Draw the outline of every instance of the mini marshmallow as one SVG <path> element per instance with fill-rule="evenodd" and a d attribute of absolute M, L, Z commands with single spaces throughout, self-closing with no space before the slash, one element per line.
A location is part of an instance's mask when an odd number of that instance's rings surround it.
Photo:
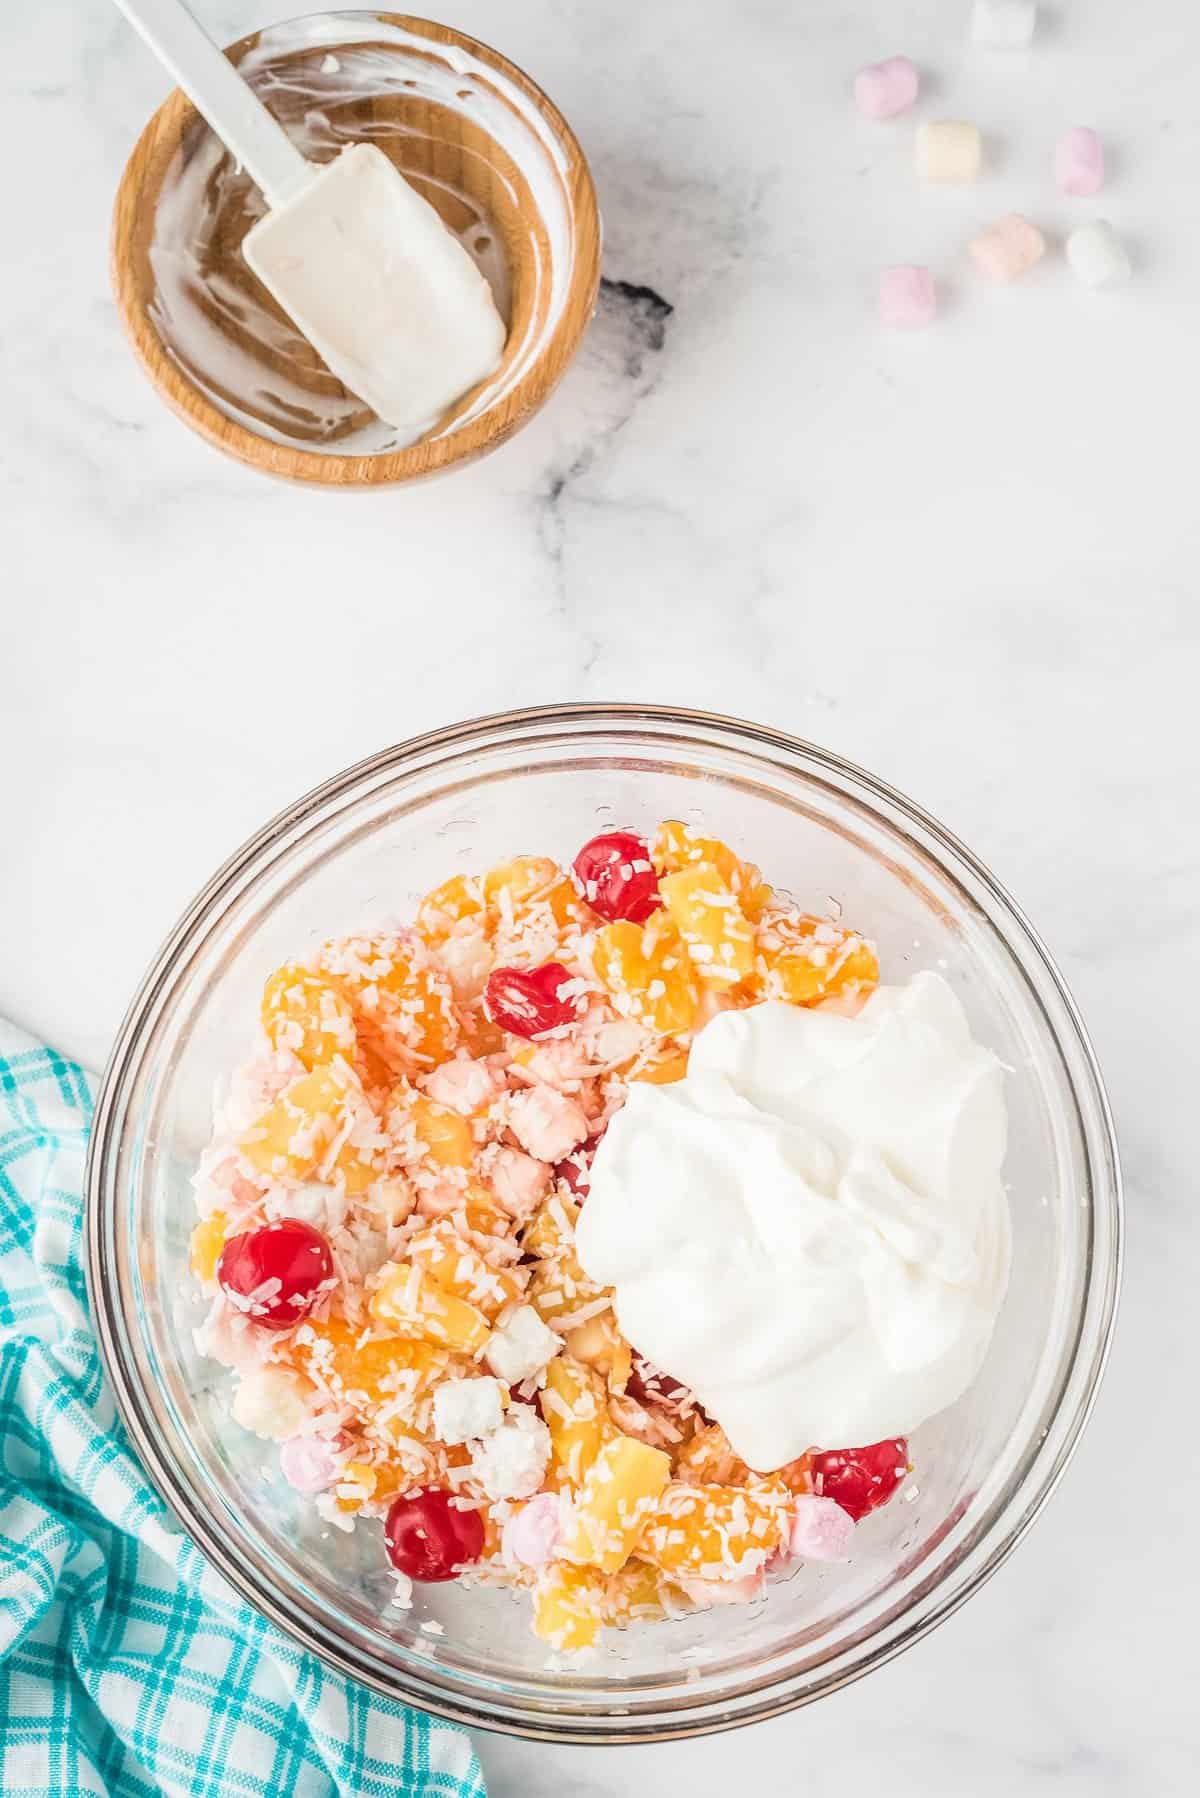
<path fill-rule="evenodd" d="M 1089 197 L 1098 192 L 1103 185 L 1105 176 L 1103 149 L 1099 135 L 1089 127 L 1071 127 L 1058 139 L 1055 152 L 1055 179 L 1060 192 L 1071 197 Z"/>
<path fill-rule="evenodd" d="M 1043 235 L 1028 219 L 1015 213 L 1003 216 L 971 241 L 970 251 L 980 272 L 994 283 L 1009 283 L 1025 273 L 1043 256 L 1046 247 Z"/>
<path fill-rule="evenodd" d="M 434 1431 L 438 1440 L 450 1446 L 460 1445 L 471 1439 L 487 1436 L 500 1427 L 504 1419 L 504 1404 L 500 1382 L 492 1376 L 442 1380 L 436 1387 L 433 1396 L 433 1417 Z"/>
<path fill-rule="evenodd" d="M 931 273 L 926 267 L 911 265 L 896 265 L 884 269 L 880 276 L 879 299 L 879 317 L 884 326 L 893 329 L 914 329 L 926 327 L 935 320 L 937 308 L 935 284 Z"/>
<path fill-rule="evenodd" d="M 336 1482 L 347 1459 L 350 1445 L 349 1438 L 340 1435 L 332 1441 L 321 1437 L 299 1435 L 290 1437 L 282 1443 L 280 1450 L 280 1467 L 286 1481 L 297 1491 L 307 1494 L 323 1492 Z"/>
<path fill-rule="evenodd" d="M 896 56 L 863 68 L 857 73 L 854 83 L 854 98 L 859 111 L 866 117 L 877 120 L 890 118 L 909 109 L 918 98 L 920 79 L 916 65 L 906 56 Z"/>
<path fill-rule="evenodd" d="M 1090 287 L 1101 287 L 1115 285 L 1127 280 L 1133 271 L 1127 250 L 1107 220 L 1094 220 L 1076 228 L 1067 239 L 1066 254 L 1073 271 L 1084 284 Z"/>
<path fill-rule="evenodd" d="M 938 120 L 923 122 L 918 129 L 915 145 L 915 166 L 918 177 L 924 181 L 940 183 L 970 183 L 978 177 L 982 159 L 982 141 L 979 129 L 973 123 L 959 120 Z"/>
<path fill-rule="evenodd" d="M 550 1559 L 562 1534 L 559 1496 L 554 1493 L 541 1493 L 536 1495 L 511 1513 L 503 1526 L 502 1553 L 509 1564 L 540 1568 Z"/>
<path fill-rule="evenodd" d="M 1023 49 L 1028 47 L 1035 33 L 1037 18 L 1037 6 L 1034 0 L 975 0 L 972 17 L 972 37 L 975 42 L 986 47 L 1002 49 Z"/>
<path fill-rule="evenodd" d="M 847 1560 L 855 1526 L 853 1519 L 832 1499 L 814 1495 L 800 1495 L 795 1502 L 787 1544 L 789 1555 L 802 1560 L 842 1561 Z"/>

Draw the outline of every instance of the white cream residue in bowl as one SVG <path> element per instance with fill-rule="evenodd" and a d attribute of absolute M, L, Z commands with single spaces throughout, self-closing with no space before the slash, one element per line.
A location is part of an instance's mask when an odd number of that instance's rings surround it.
<path fill-rule="evenodd" d="M 529 370 L 561 319 L 570 280 L 572 235 L 566 188 L 566 160 L 552 128 L 519 85 L 460 47 L 443 45 L 369 13 L 320 15 L 263 31 L 238 65 L 308 159 L 328 162 L 349 143 L 367 141 L 402 150 L 439 139 L 428 107 L 467 113 L 511 161 L 540 215 L 545 241 L 533 240 L 533 280 L 542 290 L 495 375 L 430 435 L 445 435 L 504 400 Z M 198 122 L 185 137 L 163 182 L 150 249 L 156 289 L 149 313 L 169 354 L 225 415 L 280 444 L 360 456 L 404 448 L 406 440 L 343 388 L 251 274 L 237 246 L 266 210 L 261 194 L 211 131 Z M 502 234 L 463 185 L 447 177 L 406 169 L 418 190 L 434 203 L 488 281 L 503 319 L 513 325 L 511 276 Z M 492 165 L 492 181 L 516 208 L 516 187 L 505 168 Z M 391 102 L 393 116 L 363 120 L 360 108 L 368 103 Z"/>

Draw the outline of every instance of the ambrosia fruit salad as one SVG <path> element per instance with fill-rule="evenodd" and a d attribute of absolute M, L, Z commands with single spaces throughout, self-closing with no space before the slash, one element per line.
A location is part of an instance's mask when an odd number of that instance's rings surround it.
<path fill-rule="evenodd" d="M 375 1532 L 404 1604 L 414 1581 L 466 1580 L 528 1589 L 536 1632 L 559 1650 L 587 1649 L 602 1629 L 762 1597 L 768 1569 L 847 1554 L 855 1523 L 895 1494 L 909 1472 L 905 1431 L 954 1398 L 978 1366 L 1003 1289 L 1007 1245 L 994 1200 L 1004 1136 L 998 1072 L 937 976 L 882 990 L 873 946 L 841 921 L 804 914 L 725 844 L 670 820 L 647 841 L 617 830 L 588 841 L 569 870 L 534 854 L 446 882 L 424 898 L 411 925 L 332 941 L 267 980 L 254 1055 L 233 1073 L 198 1174 L 190 1264 L 210 1303 L 199 1345 L 232 1371 L 232 1416 L 278 1446 L 280 1472 L 333 1526 Z M 870 1421 L 878 1439 L 836 1433 Z"/>

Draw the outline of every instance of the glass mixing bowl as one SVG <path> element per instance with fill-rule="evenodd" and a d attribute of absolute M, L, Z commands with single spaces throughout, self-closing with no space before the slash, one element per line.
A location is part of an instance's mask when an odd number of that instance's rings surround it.
<path fill-rule="evenodd" d="M 885 1661 L 949 1614 L 1009 1554 L 1058 1481 L 1093 1403 L 1113 1324 L 1119 1278 L 1121 1215 L 1116 1141 L 1097 1065 L 1067 989 L 1034 932 L 986 870 L 938 823 L 875 778 L 808 744 L 761 727 L 665 708 L 563 705 L 454 726 L 380 753 L 303 798 L 239 850 L 196 899 L 154 963 L 121 1030 L 98 1102 L 89 1170 L 87 1221 L 90 1288 L 106 1364 L 126 1426 L 155 1483 L 190 1535 L 252 1605 L 329 1663 L 381 1690 L 463 1723 L 548 1739 L 631 1743 L 727 1728 L 812 1700 Z M 979 1037 L 1007 1064 L 1014 1252 L 1010 1291 L 982 1373 L 963 1399 L 912 1437 L 913 1478 L 903 1495 L 860 1527 L 849 1565 L 806 1566 L 773 1587 L 768 1602 L 613 1633 L 584 1659 L 557 1657 L 530 1633 L 528 1600 L 502 1592 L 419 1585 L 412 1612 L 397 1611 L 377 1525 L 333 1533 L 279 1478 L 271 1452 L 231 1421 L 220 1396 L 224 1375 L 197 1355 L 191 1335 L 202 1309 L 187 1273 L 191 1172 L 208 1133 L 214 1084 L 248 1046 L 265 975 L 321 938 L 401 916 L 446 875 L 533 850 L 568 859 L 587 836 L 618 823 L 647 829 L 667 815 L 704 823 L 814 911 L 836 902 L 878 941 L 886 980 L 936 967 L 955 985 Z"/>

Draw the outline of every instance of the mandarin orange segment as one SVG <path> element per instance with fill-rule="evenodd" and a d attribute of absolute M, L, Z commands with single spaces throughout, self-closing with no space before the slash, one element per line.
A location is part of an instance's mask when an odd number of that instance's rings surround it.
<path fill-rule="evenodd" d="M 696 864 L 661 879 L 660 891 L 665 907 L 674 922 L 702 981 L 722 987 L 731 987 L 753 970 L 755 952 L 754 931 L 733 890 L 709 864 Z"/>
<path fill-rule="evenodd" d="M 645 1525 L 638 1541 L 638 1553 L 667 1573 L 703 1578 L 732 1578 L 754 1571 L 782 1546 L 787 1495 L 781 1487 L 777 1494 L 715 1485 L 690 1485 L 673 1482 L 666 1488 L 653 1515 Z"/>
<path fill-rule="evenodd" d="M 420 904 L 417 914 L 417 927 L 424 940 L 439 946 L 454 933 L 455 927 L 469 920 L 478 920 L 481 925 L 486 912 L 481 883 L 477 877 L 459 874 L 450 878 L 427 894 Z"/>
<path fill-rule="evenodd" d="M 651 860 L 659 876 L 676 873 L 690 866 L 704 864 L 714 868 L 726 886 L 735 893 L 746 916 L 753 920 L 763 913 L 771 898 L 771 889 L 755 865 L 741 860 L 727 845 L 717 839 L 703 836 L 678 820 L 668 820 L 661 824 L 651 847 Z"/>
<path fill-rule="evenodd" d="M 656 1084 L 672 1084 L 686 1077 L 689 1060 L 689 1050 L 685 1047 L 670 1044 L 662 1048 L 646 1063 L 627 1077 L 632 1081 Z"/>
<path fill-rule="evenodd" d="M 557 1650 L 577 1651 L 594 1645 L 605 1616 L 607 1589 L 607 1579 L 597 1568 L 552 1562 L 543 1569 L 535 1588 L 533 1602 L 533 1626 L 535 1634 Z"/>
<path fill-rule="evenodd" d="M 341 1476 L 333 1488 L 335 1503 L 339 1509 L 349 1514 L 357 1512 L 374 1494 L 377 1483 L 376 1471 L 370 1463 L 349 1460 L 342 1469 Z"/>
<path fill-rule="evenodd" d="M 361 1193 L 378 1175 L 378 1149 L 370 1140 L 377 1132 L 377 1123 L 359 1081 L 347 1063 L 340 1061 L 321 1066 L 290 1083 L 239 1143 L 242 1153 L 261 1172 L 284 1178 L 305 1179 L 319 1171 L 324 1178 L 340 1179 L 349 1193 Z M 335 1139 L 340 1139 L 340 1145 L 330 1161 Z"/>
<path fill-rule="evenodd" d="M 693 1028 L 698 1002 L 698 989 L 691 959 L 666 910 L 659 910 L 642 927 L 624 919 L 605 926 L 596 933 L 592 959 L 597 977 L 611 996 L 618 1011 L 666 1037 L 682 1034 Z"/>
<path fill-rule="evenodd" d="M 385 933 L 339 945 L 328 944 L 322 952 L 322 963 L 352 1003 L 359 1028 L 365 1031 L 374 1049 L 384 1056 L 410 1056 L 431 1067 L 448 1057 L 458 1041 L 459 1025 L 449 978 L 432 963 L 425 945 L 416 936 Z"/>
<path fill-rule="evenodd" d="M 811 1005 L 832 997 L 871 990 L 879 981 L 879 964 L 873 948 L 861 937 L 828 920 L 800 914 L 785 914 L 769 919 L 758 931 L 757 959 L 762 971 L 762 996 L 801 1005 Z"/>
<path fill-rule="evenodd" d="M 482 1349 L 491 1332 L 488 1320 L 478 1308 L 440 1287 L 433 1278 L 413 1262 L 396 1262 L 387 1267 L 370 1304 L 372 1315 L 381 1321 L 443 1347 L 472 1356 Z"/>
<path fill-rule="evenodd" d="M 210 1284 L 215 1280 L 217 1264 L 226 1239 L 227 1219 L 222 1211 L 214 1211 L 198 1222 L 193 1230 L 190 1241 L 190 1269 L 205 1284 Z"/>
<path fill-rule="evenodd" d="M 331 1318 L 322 1323 L 309 1323 L 299 1332 L 294 1345 L 295 1355 L 310 1377 L 323 1383 L 338 1397 L 349 1402 L 356 1400 L 377 1406 L 405 1389 L 426 1390 L 446 1373 L 450 1365 L 446 1351 L 426 1341 L 394 1335 L 370 1326 L 352 1325 L 342 1318 Z"/>
<path fill-rule="evenodd" d="M 281 966 L 266 983 L 261 1008 L 262 1025 L 275 1051 L 293 1053 L 310 1071 L 338 1056 L 351 1057 L 356 1050 L 356 1034 L 351 1007 L 334 982 L 324 974 L 312 972 L 293 962 Z"/>
<path fill-rule="evenodd" d="M 449 1292 L 475 1306 L 489 1321 L 493 1321 L 505 1307 L 519 1299 L 523 1291 L 522 1282 L 510 1268 L 492 1268 L 478 1251 L 460 1235 L 452 1223 L 443 1221 L 408 1241 L 407 1251 L 411 1260 L 427 1272 L 445 1292 Z"/>
<path fill-rule="evenodd" d="M 608 1415 L 604 1382 L 595 1371 L 565 1355 L 551 1360 L 546 1370 L 546 1384 L 542 1394 L 542 1410 L 551 1439 L 552 1462 L 570 1484 L 578 1485 L 594 1461 L 605 1441 L 615 1432 Z"/>
<path fill-rule="evenodd" d="M 671 1475 L 669 1455 L 629 1436 L 618 1436 L 602 1447 L 583 1479 L 559 1549 L 564 1559 L 597 1566 L 607 1573 L 615 1573 L 628 1558 Z"/>
<path fill-rule="evenodd" d="M 752 1482 L 755 1477 L 745 1462 L 735 1454 L 721 1425 L 713 1423 L 699 1428 L 677 1454 L 675 1468 L 677 1478 L 698 1485 L 743 1486 Z"/>

